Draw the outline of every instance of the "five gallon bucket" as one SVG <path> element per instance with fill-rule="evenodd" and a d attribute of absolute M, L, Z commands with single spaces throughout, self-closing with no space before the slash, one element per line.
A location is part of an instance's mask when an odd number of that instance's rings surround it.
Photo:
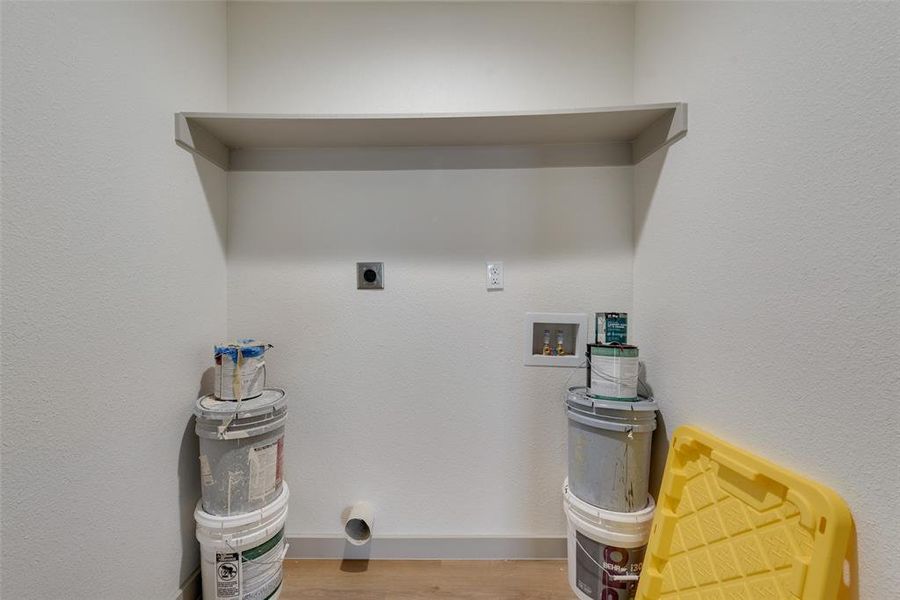
<path fill-rule="evenodd" d="M 574 387 L 567 390 L 566 403 L 568 422 L 568 480 L 571 491 L 579 498 L 599 508 L 619 512 L 632 512 L 644 509 L 648 494 L 652 433 L 656 427 L 656 401 L 625 402 L 595 399 L 587 395 L 584 387 Z"/>
<path fill-rule="evenodd" d="M 580 600 L 631 600 L 635 594 L 650 533 L 655 506 L 652 497 L 646 496 L 643 501 L 645 507 L 638 512 L 628 513 L 608 511 L 590 505 L 574 495 L 567 482 L 564 486 L 564 507 L 567 518 L 568 544 L 568 577 L 571 588 Z"/>
<path fill-rule="evenodd" d="M 214 389 L 214 396 L 219 399 L 228 400 L 249 399 L 260 395 L 266 384 L 266 369 L 264 355 L 270 345 L 250 339 L 244 339 L 233 343 L 217 345 L 214 349 L 215 368 Z"/>
<path fill-rule="evenodd" d="M 199 502 L 195 511 L 196 535 L 201 547 L 201 570 L 203 600 L 276 600 L 280 594 L 282 579 L 282 562 L 287 550 L 284 538 L 284 527 L 287 516 L 289 491 L 286 483 L 274 501 L 262 509 L 241 515 L 226 517 L 212 515 L 205 511 Z"/>
<path fill-rule="evenodd" d="M 258 397 L 240 402 L 219 400 L 213 396 L 203 396 L 195 404 L 196 432 L 199 437 L 202 499 L 203 509 L 210 514 L 220 516 L 236 515 L 260 509 L 276 499 L 282 491 L 283 477 L 283 440 L 287 409 L 285 391 L 278 389 L 265 389 Z"/>

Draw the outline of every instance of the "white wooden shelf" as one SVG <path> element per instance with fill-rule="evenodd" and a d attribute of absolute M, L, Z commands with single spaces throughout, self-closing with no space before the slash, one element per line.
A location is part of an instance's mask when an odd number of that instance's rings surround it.
<path fill-rule="evenodd" d="M 396 115 L 297 115 L 206 113 L 183 112 L 175 114 L 175 140 L 179 146 L 226 169 L 242 168 L 232 164 L 232 153 L 260 149 L 272 157 L 272 151 L 321 148 L 475 147 L 494 146 L 608 145 L 621 146 L 624 164 L 636 164 L 651 154 L 683 137 L 687 131 L 687 106 L 684 102 L 545 112 Z"/>

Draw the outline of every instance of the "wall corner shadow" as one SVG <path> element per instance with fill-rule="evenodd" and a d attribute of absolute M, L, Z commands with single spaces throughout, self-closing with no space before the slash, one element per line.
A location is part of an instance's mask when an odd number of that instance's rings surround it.
<path fill-rule="evenodd" d="M 634 219 L 634 241 L 635 247 L 639 243 L 646 220 L 655 195 L 660 177 L 669 151 L 668 147 L 657 151 L 643 160 L 634 167 L 634 209 L 633 213 Z"/>
<path fill-rule="evenodd" d="M 227 220 L 227 172 L 211 162 L 194 154 L 193 160 L 197 173 L 217 235 L 222 252 L 226 252 Z"/>

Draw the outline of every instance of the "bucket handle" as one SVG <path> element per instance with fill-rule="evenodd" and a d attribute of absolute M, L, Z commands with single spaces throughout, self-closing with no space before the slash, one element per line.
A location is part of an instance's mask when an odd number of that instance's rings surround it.
<path fill-rule="evenodd" d="M 238 397 L 236 401 L 236 407 L 234 413 L 222 424 L 217 427 L 217 432 L 219 439 L 224 438 L 232 422 L 238 417 L 242 398 Z M 263 373 L 263 387 L 265 390 L 267 383 L 267 370 L 265 361 L 261 361 L 260 367 Z M 238 395 L 242 396 L 242 392 Z"/>
<path fill-rule="evenodd" d="M 639 575 L 625 575 L 612 573 L 595 560 L 576 537 L 575 542 L 578 547 L 584 552 L 585 556 L 589 559 L 601 570 L 605 573 L 610 580 L 615 581 L 622 581 L 624 582 L 639 581 Z"/>
<path fill-rule="evenodd" d="M 598 367 L 596 368 L 592 367 L 591 373 L 592 377 L 595 375 L 600 379 L 606 382 L 614 385 L 628 387 L 629 389 L 632 385 L 636 385 L 637 377 L 631 378 L 619 377 L 613 374 L 607 373 Z"/>

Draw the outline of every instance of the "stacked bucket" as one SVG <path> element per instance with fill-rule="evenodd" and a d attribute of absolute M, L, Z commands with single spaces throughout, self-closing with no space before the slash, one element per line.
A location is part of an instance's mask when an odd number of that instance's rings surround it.
<path fill-rule="evenodd" d="M 597 313 L 596 343 L 588 345 L 588 386 L 568 388 L 565 399 L 568 422 L 568 477 L 564 485 L 564 505 L 568 526 L 568 571 L 570 586 L 580 600 L 628 600 L 634 598 L 650 532 L 655 504 L 649 493 L 649 479 L 652 435 L 656 427 L 656 402 L 651 398 L 640 398 L 637 392 L 638 348 L 627 345 L 627 317 L 622 313 Z M 611 314 L 623 322 L 623 327 L 610 329 Z"/>
<path fill-rule="evenodd" d="M 196 432 L 199 438 L 202 497 L 195 511 L 196 535 L 201 547 L 202 600 L 276 600 L 281 592 L 282 564 L 287 548 L 284 538 L 284 527 L 287 516 L 289 492 L 287 484 L 283 482 L 283 446 L 287 404 L 284 390 L 266 387 L 265 353 L 272 346 L 250 339 L 215 346 L 214 350 L 215 366 L 214 394 L 200 398 L 195 404 Z"/>

